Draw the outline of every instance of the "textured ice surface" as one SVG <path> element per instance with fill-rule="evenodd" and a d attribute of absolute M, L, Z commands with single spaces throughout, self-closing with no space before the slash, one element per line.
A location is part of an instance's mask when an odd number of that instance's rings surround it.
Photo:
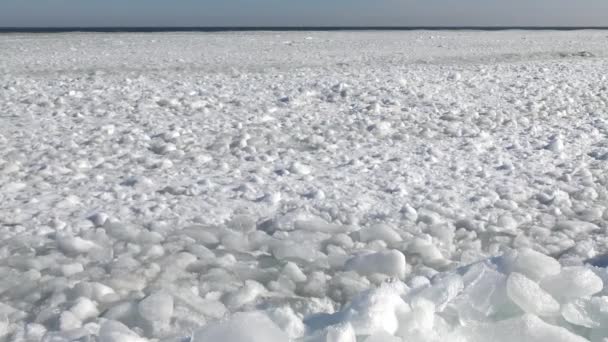
<path fill-rule="evenodd" d="M 496 323 L 475 327 L 458 328 L 460 336 L 456 336 L 452 341 L 465 341 L 469 342 L 474 341 L 487 341 L 508 342 L 512 341 L 533 342 L 583 342 L 588 340 L 582 337 L 576 335 L 564 328 L 555 326 L 548 324 L 538 317 L 530 314 L 527 314 L 520 317 L 504 320 Z"/>
<path fill-rule="evenodd" d="M 309 32 L 205 33 L 0 35 L 0 332 L 0 341 L 190 341 L 234 340 L 355 342 L 372 341 L 600 341 L 608 337 L 607 266 L 608 190 L 607 33 L 603 31 L 405 32 Z"/>
<path fill-rule="evenodd" d="M 532 280 L 519 273 L 513 272 L 507 280 L 507 293 L 510 299 L 522 309 L 526 312 L 541 316 L 555 316 L 559 311 L 560 305 L 550 294 L 546 292 L 536 283 Z"/>
<path fill-rule="evenodd" d="M 602 279 L 587 267 L 576 266 L 572 267 L 566 267 L 557 275 L 545 278 L 542 280 L 541 285 L 549 292 L 560 298 L 574 298 L 590 296 L 595 294 L 601 291 L 603 287 L 603 283 Z"/>
<path fill-rule="evenodd" d="M 522 274 L 532 279 L 538 280 L 548 276 L 553 276 L 560 273 L 561 267 L 558 261 L 550 257 L 536 251 L 528 249 L 519 250 L 518 255 L 514 263 L 513 268 L 514 271 Z"/>
<path fill-rule="evenodd" d="M 382 274 L 397 278 L 403 279 L 405 276 L 407 266 L 405 256 L 401 252 L 394 250 L 387 251 L 370 253 L 359 254 L 346 261 L 345 266 L 345 270 L 354 271 L 362 275 Z"/>
<path fill-rule="evenodd" d="M 227 321 L 204 328 L 199 330 L 194 333 L 191 342 L 221 341 L 232 342 L 284 342 L 289 340 L 289 337 L 274 323 L 264 314 L 255 312 L 249 313 L 240 313 L 236 314 Z"/>

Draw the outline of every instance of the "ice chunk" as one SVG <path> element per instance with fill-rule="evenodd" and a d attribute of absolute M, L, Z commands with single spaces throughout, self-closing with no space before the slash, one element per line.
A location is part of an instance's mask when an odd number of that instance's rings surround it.
<path fill-rule="evenodd" d="M 54 332 L 50 331 L 45 334 L 42 339 L 38 340 L 27 340 L 30 341 L 54 342 L 77 341 L 86 341 L 87 339 L 91 339 L 91 335 L 97 331 L 92 326 L 78 328 L 66 330 L 59 332 Z M 18 339 L 15 341 L 23 341 Z M 125 341 L 124 339 L 119 341 Z M 130 339 L 126 341 L 131 341 Z M 34 338 L 34 336 L 31 337 Z"/>
<path fill-rule="evenodd" d="M 2 317 L 4 318 L 0 319 L 0 340 L 5 341 L 6 341 L 6 336 L 8 335 L 9 331 L 9 322 L 7 318 L 6 317 Z"/>
<path fill-rule="evenodd" d="M 537 316 L 530 314 L 526 314 L 522 316 L 490 324 L 483 324 L 475 326 L 459 327 L 450 340 L 461 342 L 515 342 L 589 342 L 584 338 L 576 335 L 565 328 L 548 324 Z"/>
<path fill-rule="evenodd" d="M 97 282 L 93 282 L 89 284 L 91 289 L 92 297 L 95 300 L 99 302 L 104 300 L 104 299 L 109 297 L 115 295 L 115 291 L 110 287 L 106 285 Z"/>
<path fill-rule="evenodd" d="M 387 225 L 383 224 L 377 224 L 370 227 L 361 229 L 358 233 L 361 242 L 367 242 L 375 240 L 381 240 L 385 242 L 390 245 L 403 241 L 401 237 L 394 229 Z"/>
<path fill-rule="evenodd" d="M 401 216 L 407 220 L 415 222 L 418 218 L 418 214 L 416 210 L 408 204 L 405 204 L 399 212 L 403 215 Z"/>
<path fill-rule="evenodd" d="M 572 267 L 564 267 L 560 273 L 556 275 L 548 277 L 542 280 L 541 285 L 544 289 L 555 297 L 561 300 L 590 296 L 601 291 L 603 287 L 603 280 L 598 276 L 589 268 L 582 266 L 574 266 Z"/>
<path fill-rule="evenodd" d="M 150 295 L 141 301 L 138 306 L 138 310 L 139 314 L 145 322 L 145 326 L 148 331 L 161 331 L 167 328 L 173 315 L 174 305 L 173 297 L 169 294 L 160 290 Z"/>
<path fill-rule="evenodd" d="M 251 280 L 247 280 L 244 286 L 238 290 L 234 292 L 227 295 L 224 301 L 227 307 L 233 310 L 239 308 L 248 303 L 252 302 L 261 294 L 267 292 L 263 285 L 255 281 Z"/>
<path fill-rule="evenodd" d="M 601 326 L 602 322 L 608 322 L 608 297 L 594 297 L 590 298 L 578 299 L 562 306 L 562 315 L 565 320 L 573 324 L 589 328 L 596 328 Z"/>
<path fill-rule="evenodd" d="M 224 304 L 215 298 L 209 297 L 204 299 L 190 291 L 186 291 L 182 289 L 176 289 L 171 291 L 175 301 L 182 305 L 189 307 L 192 310 L 211 318 L 223 318 L 226 314 L 227 310 Z"/>
<path fill-rule="evenodd" d="M 330 326 L 329 326 L 322 330 L 317 332 L 310 336 L 304 339 L 304 342 L 357 342 L 355 331 L 350 323 L 342 323 Z"/>
<path fill-rule="evenodd" d="M 328 240 L 327 241 L 334 245 L 339 246 L 345 248 L 352 248 L 352 247 L 354 243 L 352 239 L 349 235 L 342 233 L 334 235 Z"/>
<path fill-rule="evenodd" d="M 562 139 L 558 136 L 554 136 L 545 147 L 545 149 L 558 153 L 561 152 L 564 148 L 564 144 Z"/>
<path fill-rule="evenodd" d="M 67 331 L 76 329 L 81 327 L 82 323 L 82 321 L 71 312 L 69 311 L 64 311 L 60 316 L 59 323 L 59 327 L 61 331 Z"/>
<path fill-rule="evenodd" d="M 87 218 L 96 226 L 94 227 L 102 227 L 108 219 L 109 217 L 106 213 L 100 212 L 99 213 L 95 213 Z"/>
<path fill-rule="evenodd" d="M 119 321 L 123 323 L 128 325 L 132 325 L 136 323 L 139 318 L 137 303 L 133 301 L 118 302 L 103 313 L 103 317 L 110 320 Z"/>
<path fill-rule="evenodd" d="M 412 303 L 411 310 L 409 313 L 401 313 L 399 319 L 399 327 L 396 335 L 401 337 L 405 341 L 423 341 L 432 340 L 431 335 L 433 335 L 432 331 L 435 324 L 435 307 L 433 303 L 427 300 L 422 299 Z"/>
<path fill-rule="evenodd" d="M 550 257 L 528 248 L 523 249 L 519 250 L 513 266 L 513 271 L 520 273 L 533 280 L 540 280 L 547 276 L 557 275 L 561 269 L 561 267 L 558 261 Z"/>
<path fill-rule="evenodd" d="M 277 308 L 271 310 L 267 313 L 272 321 L 276 324 L 291 338 L 298 338 L 303 336 L 305 332 L 305 326 L 301 318 L 295 313 L 291 307 L 287 306 L 283 307 Z"/>
<path fill-rule="evenodd" d="M 464 288 L 462 277 L 458 275 L 449 275 L 437 281 L 431 286 L 420 291 L 412 301 L 412 303 L 418 300 L 423 299 L 427 300 L 435 305 L 437 311 L 442 312 L 448 303 L 454 299 Z"/>
<path fill-rule="evenodd" d="M 385 284 L 379 288 L 368 290 L 356 296 L 337 316 L 343 321 L 351 323 L 355 330 L 357 335 L 370 335 L 382 331 L 392 334 L 396 332 L 399 327 L 399 317 L 404 314 L 410 312 L 410 308 L 408 304 L 404 302 L 400 295 L 400 291 L 395 287 L 389 284 Z"/>
<path fill-rule="evenodd" d="M 392 335 L 387 333 L 388 332 L 378 332 L 374 334 L 365 339 L 364 342 L 400 342 L 403 340 L 400 338 Z"/>
<path fill-rule="evenodd" d="M 509 277 L 507 280 L 507 293 L 510 299 L 526 312 L 541 316 L 553 316 L 559 313 L 560 305 L 550 294 L 546 292 L 535 282 L 520 273 L 514 272 Z"/>
<path fill-rule="evenodd" d="M 391 123 L 386 121 L 381 121 L 369 126 L 367 129 L 371 132 L 380 136 L 384 136 L 389 134 L 392 130 L 391 127 Z"/>
<path fill-rule="evenodd" d="M 101 324 L 99 332 L 99 342 L 147 342 L 147 339 L 142 338 L 132 331 L 127 327 L 121 323 L 116 321 L 108 320 Z"/>
<path fill-rule="evenodd" d="M 82 321 L 86 321 L 93 318 L 97 317 L 99 314 L 96 303 L 85 297 L 81 297 L 76 300 L 74 305 L 70 309 L 71 312 Z"/>
<path fill-rule="evenodd" d="M 294 223 L 294 229 L 315 232 L 322 232 L 330 234 L 334 234 L 343 233 L 348 231 L 348 227 L 340 225 L 327 222 L 320 218 L 316 217 L 311 217 L 306 219 L 297 219 Z"/>
<path fill-rule="evenodd" d="M 298 282 L 305 282 L 307 279 L 307 277 L 298 266 L 297 264 L 291 262 L 287 262 L 282 271 L 282 275 L 297 283 Z"/>
<path fill-rule="evenodd" d="M 211 324 L 195 331 L 190 342 L 209 342 L 213 341 L 232 342 L 288 342 L 290 339 L 280 328 L 265 315 L 260 312 L 249 312 L 247 313 L 238 313 L 234 315 L 227 321 L 216 324 Z"/>
<path fill-rule="evenodd" d="M 322 258 L 323 254 L 314 247 L 316 246 L 309 244 L 299 244 L 289 241 L 282 241 L 276 243 L 271 246 L 271 250 L 272 254 L 276 259 L 281 260 L 287 260 L 300 261 L 311 262 L 317 259 Z"/>
<path fill-rule="evenodd" d="M 425 288 L 430 286 L 431 284 L 429 279 L 423 276 L 415 276 L 409 280 L 407 284 L 413 289 L 420 289 Z"/>
<path fill-rule="evenodd" d="M 407 252 L 417 254 L 422 258 L 425 263 L 431 263 L 439 261 L 444 259 L 444 258 L 439 249 L 430 241 L 421 238 L 417 238 L 408 244 L 407 248 Z"/>
<path fill-rule="evenodd" d="M 76 263 L 65 264 L 61 266 L 61 271 L 64 276 L 69 277 L 84 271 L 84 266 L 80 263 L 76 262 Z"/>
<path fill-rule="evenodd" d="M 137 237 L 139 233 L 139 229 L 135 227 L 129 226 L 115 221 L 107 220 L 104 224 L 103 228 L 104 228 L 108 235 L 113 237 L 119 240 L 126 241 L 137 241 Z"/>
<path fill-rule="evenodd" d="M 289 171 L 294 174 L 301 175 L 308 175 L 312 173 L 312 168 L 309 166 L 300 162 L 296 161 L 290 166 Z"/>
<path fill-rule="evenodd" d="M 221 243 L 227 250 L 236 251 L 249 251 L 249 242 L 247 236 L 241 233 L 233 232 L 226 232 L 221 239 Z"/>
<path fill-rule="evenodd" d="M 456 298 L 451 304 L 456 308 L 461 323 L 466 324 L 476 321 L 483 321 L 487 318 L 498 313 L 501 310 L 508 309 L 509 300 L 506 293 L 506 281 L 507 277 L 493 268 L 486 261 L 472 265 L 463 276 L 465 287 L 463 293 Z M 509 305 L 514 307 L 514 304 Z"/>
<path fill-rule="evenodd" d="M 423 222 L 429 225 L 436 225 L 441 223 L 442 219 L 440 215 L 436 212 L 428 209 L 422 209 L 418 210 L 418 214 L 417 221 L 419 222 Z"/>
<path fill-rule="evenodd" d="M 47 331 L 46 327 L 40 324 L 34 323 L 30 323 L 25 326 L 24 333 L 27 342 L 28 341 L 38 341 L 42 340 L 43 336 Z"/>
<path fill-rule="evenodd" d="M 298 288 L 298 293 L 302 295 L 316 297 L 322 297 L 326 296 L 327 286 L 327 278 L 329 277 L 322 272 L 316 271 L 307 276 L 307 281 L 302 286 Z"/>
<path fill-rule="evenodd" d="M 560 230 L 569 231 L 578 234 L 583 233 L 587 233 L 601 229 L 597 225 L 593 223 L 575 220 L 570 220 L 568 221 L 561 221 L 557 222 L 555 226 L 555 230 Z"/>
<path fill-rule="evenodd" d="M 405 256 L 400 251 L 394 250 L 380 252 L 363 254 L 355 256 L 345 262 L 345 270 L 350 271 L 354 271 L 362 275 L 371 275 L 375 273 L 385 274 L 394 277 L 402 279 L 405 277 L 407 266 Z"/>
<path fill-rule="evenodd" d="M 253 216 L 247 215 L 235 215 L 227 224 L 228 228 L 230 228 L 236 231 L 243 232 L 250 232 L 255 230 L 256 226 L 256 221 Z"/>
<path fill-rule="evenodd" d="M 93 249 L 100 248 L 97 244 L 91 241 L 76 237 L 62 234 L 57 236 L 56 240 L 58 246 L 60 250 L 67 254 L 80 254 L 87 253 Z"/>
<path fill-rule="evenodd" d="M 518 223 L 512 216 L 508 215 L 502 215 L 498 218 L 497 223 L 497 225 L 507 230 L 514 230 L 518 227 Z"/>
<path fill-rule="evenodd" d="M 180 233 L 193 239 L 197 242 L 207 247 L 212 248 L 216 247 L 220 242 L 218 235 L 218 233 L 210 229 L 208 230 L 201 226 L 192 226 L 187 228 L 186 228 L 180 232 Z"/>
<path fill-rule="evenodd" d="M 329 295 L 335 300 L 339 302 L 345 302 L 349 300 L 354 296 L 370 287 L 370 281 L 366 278 L 361 276 L 355 272 L 340 272 L 331 277 L 330 284 Z"/>
<path fill-rule="evenodd" d="M 172 152 L 177 150 L 177 148 L 175 144 L 171 143 L 164 143 L 158 142 L 150 146 L 150 150 L 155 153 L 161 155 L 168 154 Z"/>

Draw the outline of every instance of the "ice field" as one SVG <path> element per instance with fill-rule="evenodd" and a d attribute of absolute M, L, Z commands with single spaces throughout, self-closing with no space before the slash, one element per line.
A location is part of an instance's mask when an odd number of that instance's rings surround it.
<path fill-rule="evenodd" d="M 608 137 L 608 31 L 500 31 L 320 32 L 0 34 L 0 341 L 195 342 L 563 342 L 608 342 Z"/>

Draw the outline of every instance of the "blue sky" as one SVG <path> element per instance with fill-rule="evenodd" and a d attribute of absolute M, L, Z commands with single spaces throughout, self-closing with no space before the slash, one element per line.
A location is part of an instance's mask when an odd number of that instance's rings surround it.
<path fill-rule="evenodd" d="M 407 26 L 493 26 L 608 26 L 608 0 L 0 0 L 0 27 L 21 26 L 292 26 L 315 26 L 319 25 L 340 26 L 400 25 Z"/>

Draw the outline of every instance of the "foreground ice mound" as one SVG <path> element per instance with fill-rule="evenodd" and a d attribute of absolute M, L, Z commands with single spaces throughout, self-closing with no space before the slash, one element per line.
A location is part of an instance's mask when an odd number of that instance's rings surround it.
<path fill-rule="evenodd" d="M 302 318 L 307 330 L 300 337 L 291 335 L 291 340 L 271 321 L 277 317 L 260 311 L 237 315 L 222 323 L 210 325 L 195 333 L 192 342 L 225 341 L 298 341 L 313 342 L 436 341 L 561 342 L 604 341 L 608 336 L 608 297 L 601 296 L 607 271 L 592 265 L 578 266 L 563 266 L 552 258 L 528 249 L 521 249 L 434 276 L 430 282 L 411 281 L 409 286 L 395 278 L 357 295 L 340 310 L 332 314 L 328 313 L 311 314 Z"/>

